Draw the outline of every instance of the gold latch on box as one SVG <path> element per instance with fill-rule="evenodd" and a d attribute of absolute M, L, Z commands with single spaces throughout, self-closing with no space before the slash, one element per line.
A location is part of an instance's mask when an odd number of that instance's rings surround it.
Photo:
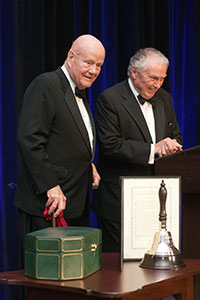
<path fill-rule="evenodd" d="M 95 252 L 98 246 L 98 244 L 94 243 L 95 244 L 91 244 L 91 251 L 94 252 Z"/>

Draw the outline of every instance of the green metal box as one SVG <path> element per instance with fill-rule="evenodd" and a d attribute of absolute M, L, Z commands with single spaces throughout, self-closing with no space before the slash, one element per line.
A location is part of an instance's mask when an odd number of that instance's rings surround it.
<path fill-rule="evenodd" d="M 100 229 L 85 227 L 76 227 L 71 226 L 67 227 L 51 227 L 26 234 L 25 247 L 25 275 L 36 279 L 57 280 L 61 280 L 82 279 L 95 272 L 101 268 L 102 238 L 102 234 Z"/>

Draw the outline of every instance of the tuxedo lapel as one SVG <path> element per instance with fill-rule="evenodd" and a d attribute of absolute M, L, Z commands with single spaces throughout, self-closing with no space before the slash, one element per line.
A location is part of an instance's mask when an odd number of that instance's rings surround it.
<path fill-rule="evenodd" d="M 56 71 L 60 79 L 61 84 L 61 88 L 64 92 L 65 93 L 64 100 L 66 104 L 70 110 L 74 120 L 79 130 L 88 149 L 91 153 L 91 148 L 89 139 L 86 127 L 82 118 L 80 111 L 76 102 L 76 100 L 69 83 L 66 77 L 63 72 L 59 67 Z"/>
<path fill-rule="evenodd" d="M 157 142 L 163 139 L 164 135 L 165 127 L 165 117 L 164 106 L 162 101 L 158 95 L 156 93 L 154 97 L 155 103 L 153 110 L 154 114 L 155 122 L 156 140 Z"/>
<path fill-rule="evenodd" d="M 147 142 L 152 143 L 152 139 L 147 125 L 142 112 L 138 103 L 130 89 L 127 82 L 126 82 L 124 86 L 124 88 L 122 92 L 122 104 L 125 108 L 127 111 L 135 121 L 143 134 L 144 138 Z"/>
<path fill-rule="evenodd" d="M 75 122 L 76 123 L 79 130 L 84 139 L 85 143 L 91 153 L 91 150 L 90 143 L 87 131 L 79 109 L 74 95 L 70 87 L 69 87 L 66 92 L 65 95 L 65 102 L 66 104 L 69 108 L 71 112 Z"/>

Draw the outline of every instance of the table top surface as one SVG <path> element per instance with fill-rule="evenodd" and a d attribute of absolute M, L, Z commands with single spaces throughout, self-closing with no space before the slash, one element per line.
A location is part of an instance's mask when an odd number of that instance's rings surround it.
<path fill-rule="evenodd" d="M 120 257 L 119 253 L 102 253 L 102 269 L 84 279 L 80 280 L 55 281 L 51 280 L 37 280 L 24 276 L 24 271 L 22 270 L 4 272 L 0 273 L 0 284 L 21 285 L 42 288 L 74 292 L 87 295 L 100 296 L 104 296 L 108 297 L 110 295 L 117 297 L 124 296 L 160 282 L 164 281 L 169 283 L 176 278 L 185 278 L 186 276 L 198 274 L 200 273 L 200 259 L 184 259 L 186 266 L 185 268 L 166 270 L 147 269 L 139 267 L 139 262 L 124 262 L 122 271 L 120 271 Z"/>

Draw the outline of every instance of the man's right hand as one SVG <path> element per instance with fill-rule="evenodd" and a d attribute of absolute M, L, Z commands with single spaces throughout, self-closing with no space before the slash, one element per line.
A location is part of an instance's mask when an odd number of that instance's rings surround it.
<path fill-rule="evenodd" d="M 160 157 L 165 156 L 171 154 L 175 152 L 182 151 L 182 145 L 177 142 L 176 139 L 172 139 L 168 137 L 163 140 L 162 140 L 156 144 L 155 145 L 155 154 L 156 154 Z"/>
<path fill-rule="evenodd" d="M 48 190 L 47 193 L 48 201 L 47 199 L 46 205 L 48 208 L 51 204 L 51 207 L 48 212 L 48 214 L 50 214 L 54 213 L 54 216 L 57 217 L 58 217 L 61 212 L 65 209 L 66 205 L 66 198 L 63 193 L 59 185 L 56 186 Z"/>

